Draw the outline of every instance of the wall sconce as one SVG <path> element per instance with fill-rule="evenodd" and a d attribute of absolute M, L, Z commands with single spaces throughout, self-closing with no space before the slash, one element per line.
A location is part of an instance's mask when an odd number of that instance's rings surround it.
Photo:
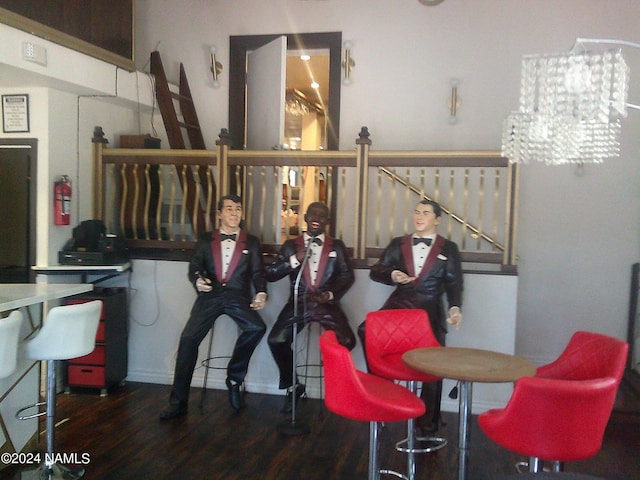
<path fill-rule="evenodd" d="M 223 71 L 223 67 L 221 63 L 217 60 L 216 56 L 217 48 L 215 45 L 211 45 L 210 52 L 211 64 L 210 69 L 212 73 L 213 79 L 213 84 L 214 88 L 218 88 L 220 85 L 219 81 L 219 77 Z"/>
<path fill-rule="evenodd" d="M 344 61 L 342 62 L 342 66 L 344 70 L 344 74 L 343 83 L 346 86 L 352 84 L 351 75 L 351 71 L 355 66 L 355 62 L 351 56 L 351 52 L 352 44 L 350 41 L 344 41 Z"/>
<path fill-rule="evenodd" d="M 449 123 L 453 125 L 457 123 L 457 109 L 460 107 L 461 103 L 460 99 L 458 95 L 458 90 L 459 80 L 454 78 L 450 80 L 451 94 L 448 103 L 449 108 L 450 112 Z"/>

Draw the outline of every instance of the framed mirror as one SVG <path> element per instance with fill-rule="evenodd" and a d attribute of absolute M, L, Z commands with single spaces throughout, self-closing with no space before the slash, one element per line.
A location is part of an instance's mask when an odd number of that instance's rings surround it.
<path fill-rule="evenodd" d="M 640 375 L 640 313 L 638 310 L 638 305 L 640 290 L 640 263 L 632 264 L 630 294 L 629 317 L 628 329 L 629 355 L 629 369 Z"/>
<path fill-rule="evenodd" d="M 260 48 L 278 37 L 283 36 L 287 37 L 287 49 L 292 52 L 319 50 L 329 52 L 329 73 L 328 100 L 324 110 L 326 114 L 326 138 L 322 140 L 327 150 L 339 150 L 339 132 L 340 110 L 342 38 L 342 32 L 319 33 L 287 34 L 235 36 L 230 37 L 230 55 L 229 76 L 230 80 L 229 95 L 229 128 L 233 149 L 244 149 L 246 138 L 246 113 L 247 57 L 248 53 Z"/>

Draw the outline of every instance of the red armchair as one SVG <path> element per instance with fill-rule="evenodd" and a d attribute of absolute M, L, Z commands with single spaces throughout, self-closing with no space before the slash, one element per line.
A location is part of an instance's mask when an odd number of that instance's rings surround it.
<path fill-rule="evenodd" d="M 541 472 L 545 460 L 553 462 L 553 471 L 561 471 L 563 462 L 580 460 L 593 456 L 600 450 L 605 429 L 614 405 L 617 389 L 625 367 L 628 344 L 612 337 L 588 332 L 576 332 L 561 355 L 554 362 L 538 368 L 535 377 L 526 377 L 519 380 L 509 401 L 505 408 L 489 410 L 478 417 L 480 427 L 490 439 L 507 449 L 530 457 L 529 472 Z"/>
<path fill-rule="evenodd" d="M 574 333 L 561 355 L 552 363 L 539 367 L 536 372 L 536 377 L 572 380 L 582 380 L 609 376 L 613 376 L 619 383 L 623 375 L 627 361 L 628 349 L 628 344 L 618 339 L 598 333 L 579 331 Z"/>
<path fill-rule="evenodd" d="M 407 382 L 408 388 L 413 394 L 417 392 L 418 382 L 441 382 L 441 378 L 419 372 L 405 365 L 402 359 L 402 355 L 412 349 L 427 347 L 441 347 L 432 330 L 428 315 L 423 309 L 397 309 L 395 310 L 381 310 L 368 313 L 365 324 L 365 351 L 369 370 L 374 374 L 387 379 Z M 432 452 L 444 447 L 447 443 L 446 439 L 439 437 L 415 437 L 415 418 L 410 418 L 407 422 L 407 437 L 396 444 L 396 450 L 407 453 L 407 464 L 409 480 L 414 480 L 416 471 L 414 454 Z"/>
<path fill-rule="evenodd" d="M 368 480 L 379 480 L 381 473 L 390 473 L 398 476 L 398 473 L 380 469 L 378 455 L 378 435 L 381 422 L 402 421 L 422 415 L 425 411 L 424 403 L 406 388 L 389 381 L 356 369 L 348 349 L 339 344 L 334 331 L 324 331 L 319 340 L 324 367 L 325 396 L 324 401 L 329 410 L 339 415 L 350 419 L 370 422 L 370 430 Z"/>

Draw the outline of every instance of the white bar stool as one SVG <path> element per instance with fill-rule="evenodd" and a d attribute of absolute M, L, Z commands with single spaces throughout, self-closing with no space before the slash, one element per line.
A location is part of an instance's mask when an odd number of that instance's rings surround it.
<path fill-rule="evenodd" d="M 89 354 L 93 351 L 95 344 L 95 339 L 102 309 L 102 301 L 96 300 L 87 303 L 55 307 L 51 309 L 37 334 L 31 339 L 24 342 L 21 346 L 21 355 L 26 358 L 39 361 L 47 361 L 47 383 L 46 402 L 41 402 L 21 408 L 15 415 L 18 420 L 25 420 L 41 416 L 46 414 L 46 452 L 44 461 L 38 468 L 39 478 L 44 478 L 48 480 L 61 479 L 68 480 L 80 478 L 84 475 L 84 467 L 68 467 L 54 461 L 54 443 L 56 392 L 56 365 L 58 360 L 66 360 Z M 39 408 L 45 404 L 47 410 L 28 415 L 21 415 L 26 409 Z"/>
<path fill-rule="evenodd" d="M 8 317 L 0 319 L 0 378 L 5 378 L 9 376 L 15 371 L 17 364 L 17 354 L 20 328 L 23 317 L 21 311 L 15 310 Z"/>

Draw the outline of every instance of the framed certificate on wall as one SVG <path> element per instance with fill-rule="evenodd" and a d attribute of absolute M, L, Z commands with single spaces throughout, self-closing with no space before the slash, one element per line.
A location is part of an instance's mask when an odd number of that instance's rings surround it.
<path fill-rule="evenodd" d="M 15 94 L 11 95 L 2 95 L 2 110 L 3 132 L 6 133 L 21 133 L 30 131 L 29 124 L 29 99 L 27 94 Z"/>

